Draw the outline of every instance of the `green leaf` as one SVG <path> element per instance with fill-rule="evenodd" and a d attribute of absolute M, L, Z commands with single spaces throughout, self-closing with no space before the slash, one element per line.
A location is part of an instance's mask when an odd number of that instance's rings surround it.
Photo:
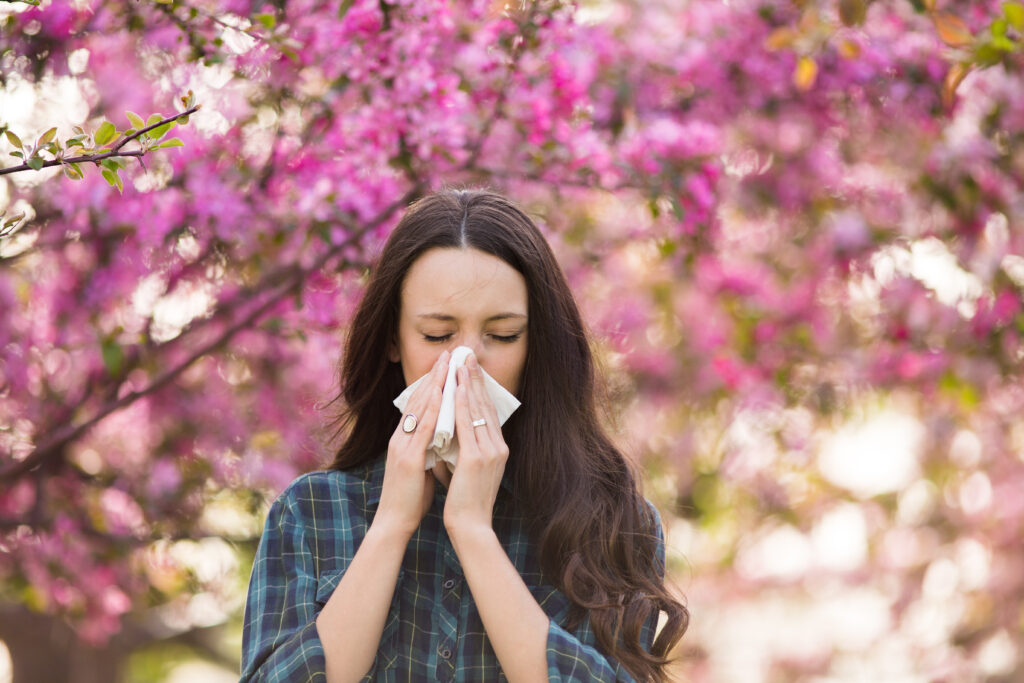
<path fill-rule="evenodd" d="M 36 157 L 29 158 L 26 163 L 32 169 L 37 171 L 42 169 L 44 165 L 45 161 L 41 157 L 35 156 Z"/>
<path fill-rule="evenodd" d="M 117 132 L 115 127 L 110 121 L 104 121 L 95 133 L 95 140 L 98 145 L 104 145 L 114 139 Z"/>
<path fill-rule="evenodd" d="M 1019 30 L 1024 31 L 1024 3 L 1018 2 L 1005 2 L 1003 5 L 1003 13 L 1009 23 Z"/>
<path fill-rule="evenodd" d="M 36 145 L 39 146 L 45 145 L 55 138 L 57 132 L 57 128 L 53 127 L 42 134 L 38 139 Z"/>
<path fill-rule="evenodd" d="M 124 168 L 124 162 L 122 159 L 112 158 L 106 158 L 99 162 L 102 167 L 116 173 L 120 169 Z"/>
<path fill-rule="evenodd" d="M 101 171 L 102 177 L 107 181 L 110 186 L 116 186 L 118 177 L 116 172 L 106 168 L 102 168 Z"/>
<path fill-rule="evenodd" d="M 661 211 L 656 199 L 653 198 L 648 200 L 648 208 L 653 218 L 656 220 L 660 217 Z"/>
<path fill-rule="evenodd" d="M 175 137 L 176 138 L 171 138 L 156 145 L 153 149 L 159 149 L 177 147 L 184 147 L 183 141 Z"/>
<path fill-rule="evenodd" d="M 101 345 L 101 350 L 103 361 L 109 373 L 113 376 L 119 375 L 122 367 L 123 359 L 123 351 L 116 341 L 109 339 L 103 341 Z"/>
<path fill-rule="evenodd" d="M 11 217 L 3 222 L 3 228 L 8 228 L 12 227 L 22 220 L 23 220 L 26 214 L 23 212 L 18 214 Z"/>
<path fill-rule="evenodd" d="M 155 140 L 157 140 L 164 136 L 168 131 L 177 125 L 176 121 L 172 120 L 146 133 L 146 137 Z"/>
<path fill-rule="evenodd" d="M 947 371 L 940 380 L 939 385 L 944 392 L 955 400 L 958 400 L 962 407 L 969 410 L 977 406 L 979 399 L 978 391 L 971 383 L 962 380 L 951 371 Z"/>
<path fill-rule="evenodd" d="M 146 126 L 151 126 L 159 122 L 164 118 L 162 114 L 158 113 L 154 113 L 149 116 L 146 121 Z"/>
<path fill-rule="evenodd" d="M 134 129 L 139 130 L 145 127 L 145 123 L 141 116 L 131 111 L 125 111 L 126 115 L 131 125 Z"/>
<path fill-rule="evenodd" d="M 990 27 L 992 35 L 995 37 L 1002 37 L 1006 35 L 1008 28 L 1008 23 L 1006 19 L 1001 18 L 994 21 Z"/>
<path fill-rule="evenodd" d="M 65 164 L 61 166 L 63 172 L 66 177 L 72 180 L 79 180 L 83 178 L 81 172 L 75 165 L 71 164 Z"/>
<path fill-rule="evenodd" d="M 23 144 L 19 137 L 9 130 L 5 131 L 7 138 L 14 146 L 19 148 L 23 147 Z"/>
<path fill-rule="evenodd" d="M 990 44 L 997 50 L 1008 53 L 1012 53 L 1016 51 L 1017 45 L 1007 37 L 1003 36 L 999 36 L 993 38 Z"/>
<path fill-rule="evenodd" d="M 985 66 L 993 66 L 1001 61 L 1002 55 L 999 49 L 990 42 L 979 45 L 975 52 L 975 61 Z"/>
<path fill-rule="evenodd" d="M 276 17 L 270 13 L 257 13 L 253 18 L 269 30 L 273 30 L 276 25 Z"/>
<path fill-rule="evenodd" d="M 24 153 L 20 151 L 10 152 L 11 156 L 12 156 L 20 158 L 24 158 Z"/>

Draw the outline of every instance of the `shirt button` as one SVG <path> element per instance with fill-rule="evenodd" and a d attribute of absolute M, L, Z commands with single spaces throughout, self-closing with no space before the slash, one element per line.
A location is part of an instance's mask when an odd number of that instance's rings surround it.
<path fill-rule="evenodd" d="M 446 590 L 450 590 L 454 587 L 456 582 L 452 579 L 449 579 L 444 582 L 443 586 Z"/>
<path fill-rule="evenodd" d="M 441 657 L 446 660 L 450 659 L 452 652 L 447 648 L 443 648 L 438 651 Z"/>

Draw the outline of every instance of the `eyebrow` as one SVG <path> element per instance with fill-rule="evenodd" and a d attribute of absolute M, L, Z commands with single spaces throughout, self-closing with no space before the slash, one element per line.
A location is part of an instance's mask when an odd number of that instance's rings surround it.
<path fill-rule="evenodd" d="M 523 314 L 511 312 L 502 312 L 488 317 L 484 322 L 488 322 L 512 319 L 519 319 L 526 320 L 527 316 Z M 457 321 L 456 317 L 451 315 L 439 313 L 427 313 L 415 316 L 419 319 L 435 320 L 439 321 L 448 322 Z"/>

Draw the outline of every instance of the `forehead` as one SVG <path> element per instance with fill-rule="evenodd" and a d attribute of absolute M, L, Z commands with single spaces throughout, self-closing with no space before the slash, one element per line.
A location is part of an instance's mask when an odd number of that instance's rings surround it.
<path fill-rule="evenodd" d="M 482 313 L 507 312 L 527 314 L 527 285 L 522 275 L 500 258 L 476 249 L 434 248 L 423 253 L 411 266 L 403 283 L 401 297 L 403 314 L 444 313 L 454 315 L 470 315 Z"/>

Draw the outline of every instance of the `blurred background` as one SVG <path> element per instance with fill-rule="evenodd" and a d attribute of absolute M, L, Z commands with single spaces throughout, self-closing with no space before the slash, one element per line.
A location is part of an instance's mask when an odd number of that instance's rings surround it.
<path fill-rule="evenodd" d="M 489 0 L 141 0 L 134 2 L 40 0 L 0 5 L 0 681 L 227 681 L 237 679 L 243 603 L 253 554 L 269 504 L 294 476 L 328 463 L 338 362 L 347 322 L 375 254 L 407 203 L 437 187 L 490 187 L 519 200 L 547 232 L 585 312 L 607 380 L 608 426 L 645 475 L 645 490 L 666 521 L 671 579 L 693 613 L 673 673 L 680 682 L 1024 681 L 1024 223 L 1024 3 L 962 0 L 646 0 L 506 3 Z"/>

